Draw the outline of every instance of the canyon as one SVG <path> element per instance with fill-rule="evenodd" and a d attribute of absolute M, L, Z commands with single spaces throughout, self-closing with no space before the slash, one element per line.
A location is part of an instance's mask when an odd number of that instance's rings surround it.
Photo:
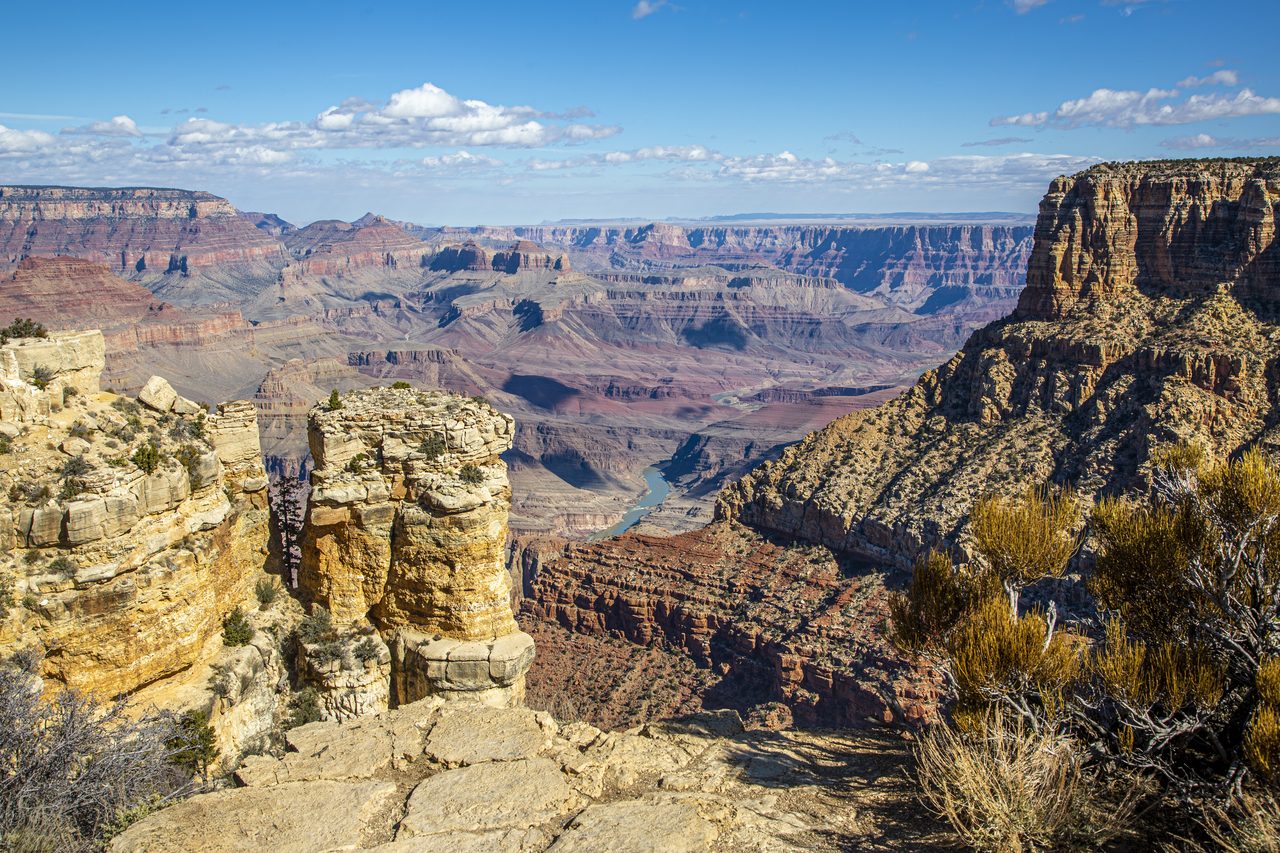
<path fill-rule="evenodd" d="M 969 330 L 1007 311 L 1021 286 L 1031 229 L 1015 221 L 881 224 L 706 226 L 667 224 L 477 229 L 423 228 L 369 214 L 351 223 L 327 219 L 299 228 L 268 214 L 245 213 L 206 193 L 177 190 L 7 187 L 0 191 L 0 277 L 0 316 L 29 316 L 57 329 L 101 327 L 107 340 L 106 384 L 133 390 L 157 372 L 194 400 L 252 399 L 259 410 L 269 471 L 295 477 L 310 470 L 304 423 L 309 405 L 329 392 L 400 380 L 485 397 L 516 417 L 517 433 L 507 459 L 515 486 L 511 520 L 519 532 L 581 537 L 613 525 L 644 492 L 643 470 L 657 464 L 673 486 L 671 497 L 644 521 L 649 530 L 687 531 L 710 519 L 718 488 L 841 414 L 874 404 L 948 356 Z"/>
<path fill-rule="evenodd" d="M 972 332 L 954 355 L 901 391 L 902 371 L 926 355 L 892 346 L 960 334 L 962 319 L 923 314 L 909 277 L 889 269 L 863 290 L 828 277 L 851 269 L 832 255 L 818 276 L 778 267 L 668 266 L 704 240 L 725 246 L 717 261 L 755 265 L 766 248 L 751 227 L 714 234 L 655 228 L 663 246 L 626 257 L 644 271 L 584 273 L 600 256 L 574 256 L 572 233 L 492 247 L 483 234 L 429 251 L 423 236 L 383 219 L 260 228 L 313 271 L 279 276 L 202 342 L 140 343 L 140 329 L 213 321 L 200 304 L 173 306 L 90 259 L 22 257 L 0 288 L 0 303 L 34 316 L 94 311 L 104 331 L 59 331 L 0 344 L 0 428 L 7 499 L 0 506 L 8 599 L 0 647 L 50 694 L 68 686 L 205 712 L 238 783 L 147 816 L 112 840 L 112 850 L 243 849 L 271 836 L 272 849 L 615 849 L 664 827 L 696 849 L 834 849 L 883 839 L 938 844 L 928 820 L 900 800 L 868 823 L 838 817 L 869 802 L 848 771 L 902 774 L 905 737 L 940 717 L 942 676 L 887 641 L 888 600 L 930 548 L 966 557 L 973 501 L 1046 483 L 1073 487 L 1085 501 L 1147 489 L 1155 449 L 1191 442 L 1218 456 L 1276 448 L 1280 331 L 1272 283 L 1280 277 L 1280 159 L 1103 164 L 1053 182 L 1040 207 L 1023 288 L 1011 313 Z M 599 477 L 621 480 L 651 451 L 679 493 L 622 535 L 586 542 L 546 515 L 572 506 L 588 527 L 616 517 L 575 499 Z M 206 408 L 156 374 L 133 397 L 102 389 L 113 334 L 136 334 L 115 375 L 126 377 L 146 363 L 271 365 L 248 398 Z M 297 588 L 244 614 L 261 583 L 274 584 L 288 558 L 272 536 L 267 467 L 282 481 L 305 473 L 310 489 L 298 540 Z M 307 691 L 315 696 L 314 720 L 282 731 L 287 711 Z M 972 277 L 985 254 L 956 274 L 974 286 L 963 311 L 995 310 Z M 381 264 L 388 293 L 352 299 Z M 119 297 L 109 308 L 83 297 L 94 286 Z M 980 228 L 958 238 L 1000 254 Z M 1088 573 L 1087 544 L 1063 589 Z M 300 422 L 308 451 L 289 455 Z M 230 637 L 237 618 L 249 625 L 244 643 Z M 225 372 L 205 392 L 241 381 Z M 315 333 L 332 348 L 305 353 Z M 352 259 L 367 228 L 371 251 Z M 553 475 L 562 491 L 535 489 Z"/>

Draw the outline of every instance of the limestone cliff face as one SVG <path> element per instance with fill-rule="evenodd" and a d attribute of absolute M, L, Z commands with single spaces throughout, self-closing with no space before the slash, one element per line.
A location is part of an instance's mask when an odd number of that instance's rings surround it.
<path fill-rule="evenodd" d="M 6 370 L 0 395 L 0 435 L 5 436 L 0 477 L 0 541 L 8 604 L 0 636 L 0 653 L 35 646 L 45 655 L 42 674 L 47 682 L 100 692 L 104 696 L 128 693 L 176 674 L 219 653 L 221 621 L 233 607 L 252 599 L 254 583 L 262 576 L 267 547 L 266 479 L 261 465 L 255 412 L 248 402 L 229 403 L 208 416 L 156 377 L 142 392 L 147 405 L 97 390 L 104 348 L 101 333 L 90 332 L 14 341 L 0 349 L 0 363 Z M 51 375 L 44 389 L 33 387 Z"/>
<path fill-rule="evenodd" d="M 888 405 L 840 418 L 721 494 L 718 515 L 846 552 L 907 564 L 926 546 L 962 542 L 962 524 L 978 494 L 1047 480 L 1072 484 L 1089 496 L 1143 485 L 1152 447 L 1175 440 L 1194 441 L 1221 455 L 1255 443 L 1276 450 L 1280 378 L 1280 311 L 1280 242 L 1275 239 L 1280 206 L 1280 160 L 1105 164 L 1053 183 L 1041 206 L 1026 288 L 1014 315 L 977 331 L 957 355 Z"/>
<path fill-rule="evenodd" d="M 510 606 L 511 586 L 503 564 L 511 490 L 500 454 L 511 447 L 514 421 L 484 402 L 443 393 L 382 388 L 347 393 L 336 410 L 320 403 L 310 412 L 308 436 L 314 463 L 299 579 L 302 590 L 343 624 L 369 619 L 391 641 L 397 698 L 404 703 L 434 692 L 492 693 L 496 701 L 519 701 L 533 642 L 517 629 Z"/>

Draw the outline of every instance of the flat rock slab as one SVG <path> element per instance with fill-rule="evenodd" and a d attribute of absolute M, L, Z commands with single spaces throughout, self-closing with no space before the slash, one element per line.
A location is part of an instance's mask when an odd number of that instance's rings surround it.
<path fill-rule="evenodd" d="M 695 802 L 661 802 L 628 800 L 591 806 L 577 816 L 566 830 L 549 849 L 549 853 L 598 853 L 605 850 L 611 853 L 691 853 L 708 850 L 721 834 L 716 822 L 703 816 Z"/>
<path fill-rule="evenodd" d="M 392 731 L 382 718 L 371 718 L 335 727 L 312 723 L 290 731 L 286 735 L 289 746 L 295 749 L 279 760 L 267 757 L 251 757 L 237 770 L 236 779 L 245 786 L 258 786 L 319 779 L 338 780 L 369 779 L 388 767 L 392 760 Z"/>
<path fill-rule="evenodd" d="M 427 756 L 447 767 L 458 767 L 492 761 L 510 761 L 536 757 L 550 745 L 555 726 L 548 718 L 545 725 L 540 721 L 538 712 L 526 709 L 497 709 L 482 705 L 458 703 L 441 709 L 439 719 L 427 737 L 424 751 Z"/>
<path fill-rule="evenodd" d="M 546 834 L 536 829 L 519 830 L 498 830 L 480 833 L 449 833 L 399 840 L 369 848 L 370 853 L 527 853 L 527 851 L 545 849 L 549 839 Z"/>
<path fill-rule="evenodd" d="M 303 783 L 294 782 L 262 788 L 240 788 L 196 796 L 168 808 L 133 827 L 114 839 L 108 848 L 111 853 L 231 853 L 318 853 L 332 849 L 359 849 L 362 835 L 381 812 L 390 806 L 397 787 L 391 782 L 359 782 L 314 781 Z"/>
<path fill-rule="evenodd" d="M 408 801 L 406 814 L 400 824 L 396 840 L 449 833 L 478 833 L 503 829 L 521 829 L 542 825 L 566 814 L 573 805 L 575 796 L 556 763 L 546 757 L 477 764 L 440 773 L 425 780 L 415 788 Z"/>

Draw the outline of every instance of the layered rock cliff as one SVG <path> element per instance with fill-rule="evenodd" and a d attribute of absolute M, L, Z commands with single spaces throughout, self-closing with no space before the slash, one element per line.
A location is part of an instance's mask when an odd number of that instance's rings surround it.
<path fill-rule="evenodd" d="M 962 545 L 961 527 L 976 496 L 989 490 L 1006 491 L 1046 481 L 1073 485 L 1088 497 L 1142 486 L 1152 448 L 1171 441 L 1192 441 L 1222 456 L 1253 444 L 1279 448 L 1278 419 L 1280 252 L 1280 159 L 1104 164 L 1053 183 L 1041 206 L 1025 289 L 1013 315 L 976 332 L 957 355 L 894 402 L 837 420 L 721 494 L 718 514 L 772 532 L 899 564 L 909 564 L 922 549 L 941 543 Z"/>
<path fill-rule="evenodd" d="M 12 341 L 0 349 L 0 544 L 4 548 L 5 619 L 0 631 L 0 651 L 33 650 L 43 656 L 41 673 L 48 683 L 94 691 L 106 696 L 131 693 L 214 658 L 220 651 L 222 619 L 235 607 L 253 599 L 254 584 L 262 577 L 267 551 L 266 477 L 261 464 L 255 413 L 249 403 L 233 401 L 210 413 L 175 394 L 163 380 L 154 377 L 142 394 L 144 403 L 99 390 L 104 341 L 97 331 Z"/>
<path fill-rule="evenodd" d="M 659 269 L 712 264 L 733 270 L 768 266 L 803 275 L 833 279 L 858 292 L 878 295 L 890 303 L 921 313 L 932 313 L 965 300 L 975 307 L 993 303 L 1005 309 L 1016 296 L 1031 246 L 1031 228 L 1021 225 L 806 225 L 698 226 L 650 223 L 631 226 L 555 226 L 469 229 L 468 233 L 493 242 L 517 239 L 563 248 L 579 267 L 590 272 L 624 268 Z M 441 238 L 456 232 L 441 228 Z"/>
<path fill-rule="evenodd" d="M 466 695 L 504 704 L 520 702 L 534 643 L 516 627 L 511 608 L 511 588 L 504 561 L 510 493 L 505 464 L 498 455 L 511 447 L 514 421 L 482 401 L 438 392 L 377 388 L 343 394 L 336 409 L 323 402 L 311 410 L 308 435 L 314 463 L 299 575 L 300 589 L 340 623 L 371 621 L 391 645 L 396 702 L 410 702 L 429 694 Z"/>
<path fill-rule="evenodd" d="M 140 188 L 89 188 L 42 186 L 4 186 L 0 188 L 0 263 L 15 264 L 31 256 L 69 255 L 105 263 L 117 274 L 137 280 L 159 295 L 184 303 L 207 303 L 250 294 L 274 280 L 287 258 L 277 239 L 251 225 L 228 201 L 208 193 L 174 189 Z"/>

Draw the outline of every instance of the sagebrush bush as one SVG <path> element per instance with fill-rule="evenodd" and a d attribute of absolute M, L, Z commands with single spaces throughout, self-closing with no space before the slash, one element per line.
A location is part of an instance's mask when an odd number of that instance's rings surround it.
<path fill-rule="evenodd" d="M 279 595 L 279 587 L 275 580 L 270 578 L 264 578 L 257 581 L 255 585 L 255 596 L 262 610 L 266 610 L 272 605 Z"/>
<path fill-rule="evenodd" d="M 1112 798 L 1109 791 L 1085 766 L 1083 750 L 1064 734 L 1046 730 L 1038 732 L 994 710 L 971 732 L 963 733 L 946 726 L 935 726 L 923 736 L 916 750 L 916 775 L 925 804 L 953 827 L 964 842 L 980 851 L 1090 850 L 1127 832 L 1135 797 Z"/>
<path fill-rule="evenodd" d="M 330 613 L 323 607 L 315 606 L 310 614 L 302 619 L 296 630 L 297 637 L 301 642 L 309 644 L 332 639 L 335 633 Z"/>
<path fill-rule="evenodd" d="M 471 463 L 467 463 L 462 466 L 458 475 L 460 480 L 467 485 L 481 485 L 485 480 L 485 476 L 482 470 L 477 466 Z"/>

